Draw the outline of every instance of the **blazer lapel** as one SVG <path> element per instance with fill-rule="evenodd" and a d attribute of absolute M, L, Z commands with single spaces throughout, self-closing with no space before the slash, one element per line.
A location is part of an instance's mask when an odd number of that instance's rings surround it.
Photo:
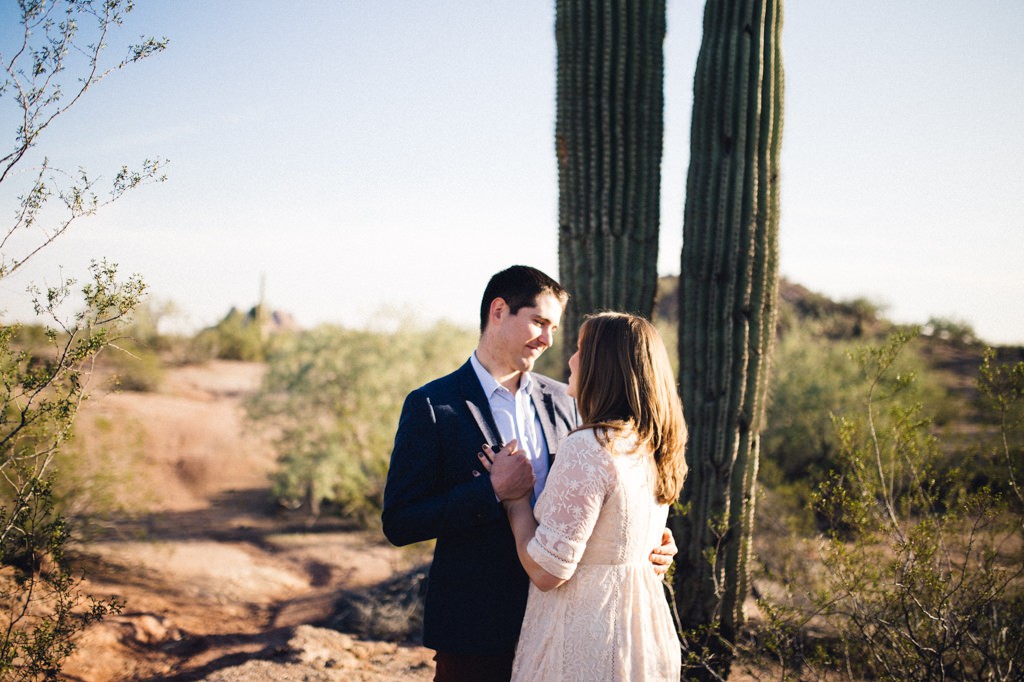
<path fill-rule="evenodd" d="M 471 364 L 467 361 L 463 366 L 460 378 L 461 389 L 467 408 L 477 424 L 487 444 L 494 445 L 502 445 L 503 441 L 492 414 L 486 397 Z"/>
<path fill-rule="evenodd" d="M 472 400 L 466 399 L 466 405 L 480 429 L 486 440 L 486 443 L 493 446 L 499 446 L 504 444 L 502 439 L 498 433 L 496 426 L 493 425 L 493 419 L 489 407 L 486 408 L 486 413 L 476 404 Z"/>
<path fill-rule="evenodd" d="M 552 396 L 541 388 L 539 381 L 534 380 L 531 389 L 531 396 L 540 420 L 549 455 L 549 462 L 553 462 L 559 443 L 557 431 L 554 419 L 555 413 Z"/>

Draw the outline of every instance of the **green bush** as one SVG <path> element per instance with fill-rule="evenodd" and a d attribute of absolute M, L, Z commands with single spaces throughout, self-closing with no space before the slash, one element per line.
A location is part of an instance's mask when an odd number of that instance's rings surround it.
<path fill-rule="evenodd" d="M 258 307 L 246 314 L 234 308 L 217 324 L 201 331 L 194 337 L 191 355 L 193 359 L 220 359 L 246 361 L 262 361 L 266 360 L 268 335 L 259 322 Z"/>
<path fill-rule="evenodd" d="M 951 344 L 959 348 L 970 346 L 979 343 L 972 326 L 965 322 L 953 319 L 932 317 L 922 328 L 922 332 L 925 336 L 932 337 Z"/>
<path fill-rule="evenodd" d="M 72 281 L 59 277 L 59 283 L 43 291 L 29 286 L 36 318 L 45 322 L 21 335 L 17 326 L 0 325 L 0 626 L 0 680 L 58 680 L 63 663 L 76 647 L 76 638 L 86 627 L 122 607 L 117 599 L 95 599 L 83 592 L 83 577 L 75 572 L 66 551 L 72 537 L 70 521 L 54 493 L 54 460 L 71 431 L 93 362 L 117 335 L 120 323 L 138 304 L 145 285 L 135 276 L 124 282 L 117 281 L 115 266 L 104 261 L 91 264 L 90 280 L 81 287 L 83 310 L 67 315 L 63 306 L 72 304 Z M 161 160 L 147 160 L 134 170 L 125 165 L 112 173 L 107 188 L 81 165 L 73 172 L 52 165 L 44 148 L 45 131 L 108 76 L 164 50 L 168 40 L 142 36 L 138 43 L 123 43 L 116 35 L 134 4 L 129 0 L 106 0 L 101 3 L 56 0 L 52 2 L 18 1 L 16 14 L 9 3 L 4 10 L 5 30 L 0 32 L 0 51 L 4 56 L 4 69 L 0 79 L 0 100 L 3 104 L 4 151 L 0 153 L 0 182 L 3 186 L 4 225 L 0 248 L 0 282 L 34 260 L 74 225 L 142 185 L 163 180 Z M 106 49 L 117 44 L 121 58 L 111 56 Z M 63 149 L 77 147 L 74 133 Z"/>
<path fill-rule="evenodd" d="M 781 338 L 776 348 L 765 429 L 762 436 L 765 469 L 763 481 L 769 485 L 809 478 L 819 478 L 834 466 L 838 444 L 831 417 L 856 410 L 861 398 L 864 379 L 848 357 L 855 347 L 852 341 L 824 343 L 821 337 L 797 326 Z"/>
<path fill-rule="evenodd" d="M 425 328 L 406 320 L 397 320 L 389 330 L 353 330 L 329 325 L 287 337 L 268 356 L 268 368 L 260 388 L 247 405 L 248 415 L 254 422 L 274 435 L 280 463 L 274 477 L 274 494 L 286 505 L 306 508 L 315 518 L 324 502 L 338 506 L 341 513 L 367 524 L 379 517 L 390 450 L 405 394 L 427 381 L 454 370 L 469 356 L 476 342 L 477 333 L 442 322 Z"/>
<path fill-rule="evenodd" d="M 780 339 L 776 349 L 765 430 L 762 435 L 763 458 L 760 479 L 766 485 L 800 494 L 797 505 L 809 502 L 801 493 L 814 489 L 841 466 L 839 434 L 835 427 L 834 421 L 862 411 L 871 379 L 853 359 L 865 351 L 863 341 L 824 339 L 819 331 L 801 327 L 795 327 Z M 902 398 L 915 403 L 925 403 L 944 414 L 951 412 L 954 399 L 940 385 L 914 348 L 915 342 L 908 340 L 908 352 L 894 359 L 893 373 L 909 380 Z M 884 431 L 891 417 L 887 414 L 879 414 L 877 428 Z M 910 329 L 908 339 L 917 335 Z"/>
<path fill-rule="evenodd" d="M 988 348 L 984 354 L 977 383 L 983 406 L 997 427 L 994 438 L 986 446 L 982 445 L 981 454 L 990 466 L 993 473 L 991 486 L 1006 496 L 1019 514 L 1024 518 L 1024 441 L 1024 361 L 1010 362 L 999 362 L 996 351 Z"/>
<path fill-rule="evenodd" d="M 155 391 L 159 386 L 165 374 L 164 364 L 157 352 L 136 342 L 133 338 L 126 337 L 115 342 L 104 354 L 101 361 L 101 367 L 110 374 L 110 387 L 116 390 L 143 392 Z"/>
<path fill-rule="evenodd" d="M 59 496 L 54 492 L 55 462 L 71 432 L 92 363 L 118 334 L 118 321 L 136 305 L 145 287 L 137 277 L 119 283 L 114 266 L 104 262 L 92 265 L 92 280 L 81 288 L 85 309 L 70 320 L 61 318 L 57 312 L 71 295 L 72 281 L 36 294 L 36 312 L 53 320 L 54 326 L 43 330 L 41 342 L 35 328 L 22 335 L 17 326 L 0 327 L 0 472 L 0 614 L 0 679 L 54 679 L 64 659 L 75 649 L 75 636 L 87 625 L 121 609 L 119 600 L 96 599 L 81 592 L 81 578 L 75 574 L 66 550 L 72 534 L 67 510 L 58 507 Z"/>
<path fill-rule="evenodd" d="M 985 488 L 973 491 L 964 488 L 962 472 L 945 467 L 940 445 L 912 392 L 915 376 L 898 370 L 900 354 L 912 343 L 910 334 L 896 333 L 884 346 L 863 349 L 855 356 L 866 380 L 864 399 L 858 411 L 837 417 L 837 466 L 818 487 L 813 499 L 820 515 L 831 523 L 819 539 L 820 564 L 803 568 L 788 599 L 762 599 L 767 619 L 763 640 L 779 662 L 789 669 L 802 668 L 801 678 L 826 677 L 837 674 L 843 679 L 927 680 L 946 679 L 1019 680 L 1019 666 L 1024 657 L 1024 640 L 1015 635 L 1024 625 L 1024 559 L 1021 548 L 1024 508 Z M 1013 403 L 1024 389 L 1024 362 L 1017 369 L 989 372 L 994 402 Z M 1020 428 L 1007 420 L 1002 431 L 1008 440 L 1018 437 L 1005 427 Z"/>

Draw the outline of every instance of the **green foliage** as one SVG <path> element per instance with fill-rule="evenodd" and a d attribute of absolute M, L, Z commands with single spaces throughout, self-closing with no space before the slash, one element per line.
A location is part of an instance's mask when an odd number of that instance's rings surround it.
<path fill-rule="evenodd" d="M 1024 514 L 988 489 L 967 490 L 958 471 L 944 467 L 940 448 L 920 405 L 909 392 L 916 380 L 913 374 L 898 370 L 898 358 L 913 336 L 899 331 L 882 346 L 861 349 L 855 356 L 865 378 L 865 399 L 859 412 L 836 417 L 840 464 L 819 487 L 813 499 L 820 514 L 832 522 L 821 542 L 821 571 L 818 577 L 810 570 L 800 579 L 809 601 L 796 607 L 791 603 L 775 610 L 767 628 L 778 633 L 805 631 L 812 620 L 820 636 L 818 649 L 801 645 L 799 636 L 774 638 L 778 658 L 809 668 L 826 666 L 848 678 L 900 680 L 969 679 L 1017 680 L 1024 655 L 1024 640 L 1014 635 L 1024 624 L 1024 565 L 1021 547 Z M 1024 363 L 1016 368 L 987 368 L 981 373 L 996 404 L 1015 404 L 1024 388 Z M 1007 439 L 1020 424 L 1003 423 Z"/>
<path fill-rule="evenodd" d="M 471 353 L 477 334 L 442 322 L 425 329 L 400 319 L 391 330 L 351 329 L 328 326 L 286 337 L 268 358 L 268 369 L 260 388 L 247 405 L 250 418 L 274 435 L 280 463 L 274 478 L 274 495 L 294 506 L 305 505 L 314 516 L 319 515 L 321 502 L 333 503 L 344 514 L 367 524 L 379 517 L 390 450 L 403 399 L 410 390 L 457 367 Z"/>
<path fill-rule="evenodd" d="M 828 339 L 839 340 L 857 339 L 870 340 L 887 332 L 891 325 L 880 317 L 880 306 L 864 298 L 836 302 L 822 295 L 795 284 L 783 280 L 781 288 L 783 303 L 780 307 L 779 329 L 784 335 L 799 328 L 807 329 L 817 335 Z"/>
<path fill-rule="evenodd" d="M 56 504 L 53 463 L 71 431 L 91 366 L 103 350 L 117 341 L 119 322 L 137 305 L 144 288 L 138 277 L 118 282 L 115 265 L 93 262 L 90 279 L 80 288 L 84 309 L 69 317 L 61 307 L 71 303 L 73 280 L 64 280 L 45 291 L 30 288 L 36 315 L 46 323 L 24 328 L 14 325 L 0 325 L 0 594 L 0 680 L 57 680 L 64 660 L 75 649 L 75 637 L 86 627 L 121 607 L 117 600 L 96 600 L 82 592 L 81 577 L 76 575 L 65 550 L 72 536 L 68 518 Z M 0 147 L 0 177 L 5 197 L 16 197 L 0 242 L 0 281 L 20 269 L 77 222 L 141 185 L 163 179 L 161 161 L 144 160 L 139 169 L 119 168 L 106 191 L 82 167 L 72 174 L 52 166 L 45 156 L 38 160 L 33 154 L 42 134 L 101 80 L 118 70 L 162 51 L 167 41 L 144 37 L 120 59 L 104 59 L 113 34 L 133 7 L 131 0 L 18 0 L 18 24 L 4 27 L 0 44 L 0 98 L 14 131 Z"/>
<path fill-rule="evenodd" d="M 11 98 L 17 127 L 11 141 L 0 149 L 0 183 L 11 181 L 22 183 L 13 225 L 7 230 L 0 256 L 0 279 L 13 273 L 68 230 L 78 219 L 91 215 L 140 185 L 164 179 L 161 160 L 145 160 L 139 169 L 120 168 L 105 195 L 98 193 L 97 181 L 82 167 L 72 174 L 52 167 L 46 158 L 30 173 L 14 173 L 49 126 L 84 96 L 87 91 L 114 72 L 163 51 L 168 40 L 149 37 L 129 46 L 125 57 L 108 63 L 103 59 L 110 35 L 133 8 L 131 0 L 57 0 L 50 2 L 23 0 L 19 2 L 20 31 L 9 31 L 0 50 L 6 68 L 0 75 L 0 99 Z M 62 207 L 58 214 L 50 204 L 54 198 Z M 16 234 L 24 239 L 19 243 L 9 238 Z"/>
<path fill-rule="evenodd" d="M 243 313 L 234 308 L 217 324 L 198 333 L 193 341 L 193 350 L 191 354 L 193 359 L 208 359 L 212 358 L 245 361 L 266 361 L 271 338 L 263 324 L 261 306 L 257 306 L 247 313 Z"/>
<path fill-rule="evenodd" d="M 98 534 L 110 529 L 109 523 L 113 517 L 135 516 L 146 502 L 147 486 L 139 486 L 135 474 L 145 457 L 142 425 L 125 418 L 115 420 L 105 416 L 94 416 L 90 429 L 85 429 L 81 418 L 77 419 L 74 436 L 56 452 L 52 467 L 55 474 L 52 484 L 55 505 L 66 517 L 74 519 L 75 542 L 87 543 Z"/>
<path fill-rule="evenodd" d="M 1013 363 L 999 363 L 995 350 L 987 349 L 984 354 L 977 385 L 985 403 L 994 415 L 998 428 L 998 435 L 995 445 L 990 448 L 990 461 L 1005 472 L 1003 488 L 1008 495 L 1011 503 L 1018 514 L 1024 517 L 1024 494 L 1021 477 L 1024 470 L 1024 360 Z"/>
<path fill-rule="evenodd" d="M 828 341 L 823 337 L 824 328 L 813 325 L 797 325 L 781 336 L 776 350 L 766 425 L 762 440 L 763 450 L 761 480 L 775 488 L 787 487 L 798 506 L 809 502 L 809 493 L 841 467 L 839 435 L 834 424 L 835 419 L 861 412 L 868 389 L 868 379 L 851 359 L 861 352 L 862 346 L 851 339 Z M 938 383 L 917 352 L 899 354 L 894 360 L 893 372 L 916 379 L 905 388 L 908 397 L 936 406 L 947 406 L 953 400 Z M 889 417 L 882 414 L 877 416 L 883 431 Z M 824 322 L 826 327 L 832 328 L 828 317 Z"/>
<path fill-rule="evenodd" d="M 49 317 L 55 325 L 45 330 L 45 345 L 22 346 L 19 342 L 19 326 L 0 327 L 0 375 L 2 379 L 0 421 L 0 546 L 0 677 L 6 679 L 53 678 L 62 661 L 74 648 L 74 635 L 87 625 L 120 608 L 117 600 L 96 600 L 82 594 L 65 551 L 70 535 L 68 520 L 55 506 L 51 465 L 70 433 L 80 404 L 88 371 L 97 356 L 116 338 L 117 324 L 137 303 L 145 288 L 137 276 L 119 283 L 116 267 L 103 261 L 92 265 L 92 280 L 80 289 L 86 307 L 71 320 L 60 319 L 58 311 L 71 294 L 73 280 L 36 294 L 36 312 Z"/>
<path fill-rule="evenodd" d="M 862 400 L 863 376 L 848 359 L 853 347 L 852 342 L 823 343 L 821 337 L 802 327 L 795 327 L 781 338 L 776 350 L 766 424 L 763 441 L 766 483 L 779 483 L 796 480 L 808 475 L 819 478 L 822 473 L 834 467 L 838 444 L 831 416 L 846 414 L 856 409 Z"/>
<path fill-rule="evenodd" d="M 978 340 L 972 326 L 965 322 L 946 318 L 939 318 L 933 317 L 923 326 L 922 333 L 950 343 L 959 348 L 976 344 Z"/>
<path fill-rule="evenodd" d="M 111 385 L 113 389 L 140 392 L 156 391 L 164 376 L 164 364 L 157 352 L 137 341 L 128 329 L 124 337 L 104 354 L 102 363 L 103 369 L 109 372 Z"/>

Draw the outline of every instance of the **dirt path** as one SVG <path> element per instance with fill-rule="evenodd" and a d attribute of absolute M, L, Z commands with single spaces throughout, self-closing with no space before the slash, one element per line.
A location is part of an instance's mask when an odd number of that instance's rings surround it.
<path fill-rule="evenodd" d="M 240 400 L 259 384 L 260 365 L 217 362 L 170 371 L 159 392 L 151 394 L 105 393 L 95 390 L 78 419 L 83 481 L 91 472 L 107 483 L 93 498 L 104 495 L 105 504 L 124 507 L 84 549 L 89 579 L 85 591 L 100 596 L 117 596 L 127 602 L 123 612 L 90 629 L 65 668 L 64 679 L 91 682 L 114 680 L 429 680 L 433 676 L 429 649 L 360 640 L 332 630 L 310 626 L 329 617 L 340 592 L 376 584 L 427 559 L 424 547 L 401 551 L 388 545 L 378 533 L 355 530 L 334 519 L 309 527 L 301 517 L 283 515 L 269 502 L 267 477 L 275 458 L 266 443 L 245 429 Z"/>

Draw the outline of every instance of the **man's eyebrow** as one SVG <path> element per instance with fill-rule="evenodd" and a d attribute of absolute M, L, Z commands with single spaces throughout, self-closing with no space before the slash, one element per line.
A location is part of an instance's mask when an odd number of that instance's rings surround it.
<path fill-rule="evenodd" d="M 551 319 L 544 316 L 540 314 L 534 314 L 534 320 L 551 325 L 554 328 L 558 328 L 558 324 L 553 322 Z"/>

